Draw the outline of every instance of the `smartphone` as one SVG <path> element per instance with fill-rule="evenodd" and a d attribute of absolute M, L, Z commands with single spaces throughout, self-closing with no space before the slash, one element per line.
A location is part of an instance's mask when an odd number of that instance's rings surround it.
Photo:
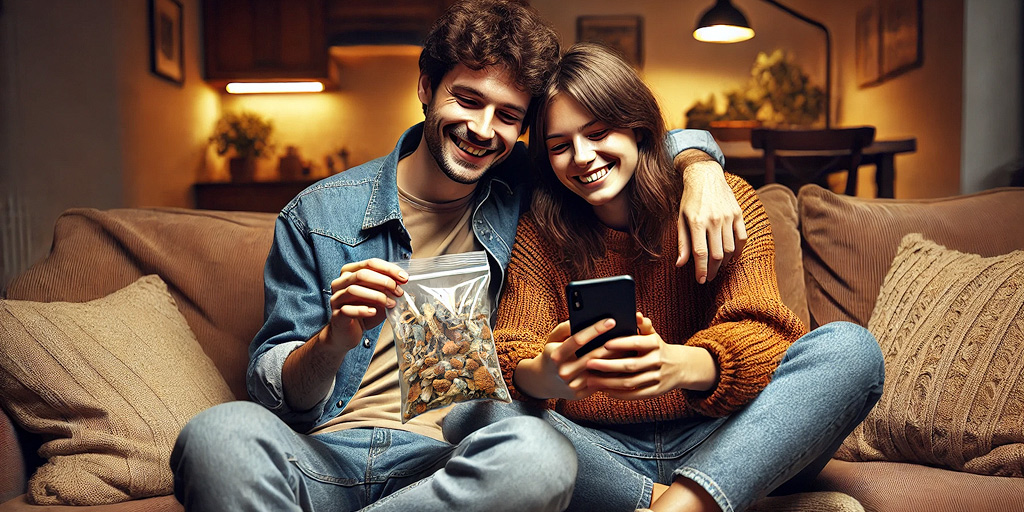
<path fill-rule="evenodd" d="M 580 357 L 601 346 L 609 339 L 637 334 L 636 320 L 635 285 L 633 278 L 628 275 L 569 282 L 566 288 L 566 294 L 568 305 L 570 328 L 573 334 L 601 320 L 613 318 L 617 324 L 611 330 L 597 337 L 576 351 L 576 356 Z"/>

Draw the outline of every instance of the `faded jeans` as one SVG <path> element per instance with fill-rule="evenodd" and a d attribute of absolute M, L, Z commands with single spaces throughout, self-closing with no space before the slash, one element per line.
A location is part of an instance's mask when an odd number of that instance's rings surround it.
<path fill-rule="evenodd" d="M 577 451 L 579 471 L 569 511 L 628 511 L 649 506 L 654 482 L 669 485 L 677 476 L 691 479 L 705 489 L 725 512 L 741 511 L 773 490 L 782 493 L 797 491 L 817 475 L 847 435 L 859 424 L 880 397 L 884 376 L 883 356 L 875 339 L 866 329 L 851 323 L 835 322 L 818 328 L 795 342 L 787 351 L 768 386 L 744 408 L 724 418 L 699 417 L 630 425 L 581 425 L 553 411 L 491 403 L 470 403 L 458 405 L 444 421 L 446 439 L 457 440 L 487 424 L 517 414 L 542 416 L 573 442 Z"/>
<path fill-rule="evenodd" d="M 572 444 L 543 421 L 527 415 L 503 420 L 484 427 L 453 445 L 405 431 L 382 428 L 362 428 L 312 435 L 298 434 L 266 408 L 252 402 L 232 402 L 212 407 L 193 418 L 180 433 L 171 457 L 175 495 L 188 511 L 341 511 L 361 509 L 379 511 L 563 510 L 568 504 L 576 474 L 576 459 Z"/>

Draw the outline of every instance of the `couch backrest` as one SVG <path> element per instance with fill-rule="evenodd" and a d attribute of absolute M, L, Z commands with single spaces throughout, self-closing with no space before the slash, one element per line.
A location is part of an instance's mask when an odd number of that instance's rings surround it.
<path fill-rule="evenodd" d="M 806 326 L 810 325 L 810 318 L 805 290 L 804 271 L 801 255 L 801 247 L 796 196 L 788 187 L 775 183 L 763 186 L 755 191 L 764 206 L 770 222 L 775 246 L 775 266 L 778 284 L 783 303 L 793 310 Z"/>
<path fill-rule="evenodd" d="M 866 326 L 883 282 L 903 237 L 911 233 L 920 233 L 926 238 L 951 249 L 987 257 L 1004 254 L 1024 247 L 1024 188 L 999 188 L 973 194 L 933 199 L 867 199 L 837 194 L 810 184 L 801 188 L 798 197 L 801 232 L 803 236 L 803 263 L 806 274 L 807 298 L 813 324 L 818 325 L 837 320 L 846 320 Z"/>
<path fill-rule="evenodd" d="M 130 284 L 143 275 L 156 274 L 162 278 L 204 350 L 218 368 L 236 397 L 247 398 L 244 381 L 249 343 L 263 322 L 263 268 L 272 240 L 275 214 L 162 208 L 158 209 L 70 209 L 57 219 L 50 254 L 11 282 L 6 292 L 8 298 L 21 300 L 82 302 L 105 296 Z"/>

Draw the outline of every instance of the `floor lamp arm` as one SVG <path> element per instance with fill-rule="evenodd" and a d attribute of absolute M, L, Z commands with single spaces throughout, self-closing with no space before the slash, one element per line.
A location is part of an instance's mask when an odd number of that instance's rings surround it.
<path fill-rule="evenodd" d="M 826 129 L 831 128 L 831 104 L 830 99 L 832 87 L 831 86 L 831 39 L 829 30 L 825 25 L 798 12 L 774 0 L 762 0 L 765 2 L 772 5 L 798 19 L 816 27 L 823 31 L 825 36 L 826 56 L 826 70 L 825 101 L 826 105 L 825 114 L 825 119 Z"/>

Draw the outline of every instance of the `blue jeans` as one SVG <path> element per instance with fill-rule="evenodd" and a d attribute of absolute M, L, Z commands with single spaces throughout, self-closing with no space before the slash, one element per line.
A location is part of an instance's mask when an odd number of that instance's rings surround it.
<path fill-rule="evenodd" d="M 785 354 L 770 383 L 748 406 L 724 418 L 695 417 L 669 421 L 628 425 L 582 425 L 552 411 L 540 411 L 524 405 L 512 407 L 486 403 L 470 403 L 457 406 L 444 421 L 446 440 L 459 439 L 488 424 L 518 414 L 543 417 L 571 440 L 576 448 L 580 466 L 569 511 L 630 511 L 649 506 L 654 482 L 669 485 L 677 477 L 689 478 L 703 487 L 725 512 L 743 509 L 775 489 L 778 493 L 795 492 L 817 475 L 844 439 L 858 425 L 881 396 L 885 367 L 877 340 L 865 329 L 852 323 L 838 322 L 820 327 L 796 341 Z"/>
<path fill-rule="evenodd" d="M 181 431 L 171 456 L 175 497 L 190 511 L 340 511 L 361 509 L 383 511 L 563 510 L 568 504 L 576 474 L 576 456 L 572 445 L 541 419 L 524 416 L 493 423 L 453 445 L 404 431 L 382 428 L 363 428 L 311 435 L 297 433 L 270 411 L 252 402 L 233 402 L 218 405 L 195 416 Z"/>

